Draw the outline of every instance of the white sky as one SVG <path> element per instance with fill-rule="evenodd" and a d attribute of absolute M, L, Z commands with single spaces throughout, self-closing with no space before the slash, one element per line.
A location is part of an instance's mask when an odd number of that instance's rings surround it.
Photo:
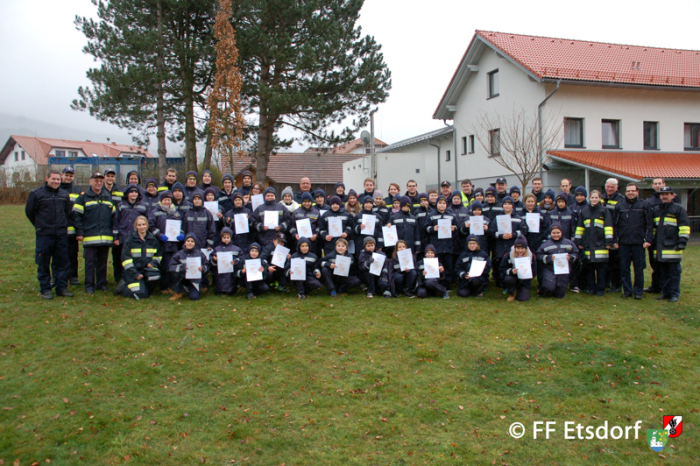
<path fill-rule="evenodd" d="M 700 16 L 700 1 L 593 1 L 577 2 L 437 0 L 433 2 L 422 0 L 365 0 L 360 21 L 364 33 L 372 35 L 381 44 L 385 59 L 392 73 L 393 87 L 387 102 L 379 106 L 375 126 L 375 135 L 388 144 L 444 126 L 441 121 L 432 120 L 432 115 L 476 29 L 616 43 L 700 50 L 700 36 L 697 29 L 697 20 Z M 81 51 L 87 40 L 75 28 L 73 22 L 76 15 L 91 16 L 97 8 L 88 0 L 0 0 L 0 112 L 112 135 L 112 141 L 130 142 L 126 132 L 69 108 L 79 86 L 89 84 L 84 72 L 96 63 Z M 294 150 L 304 149 L 300 144 Z"/>

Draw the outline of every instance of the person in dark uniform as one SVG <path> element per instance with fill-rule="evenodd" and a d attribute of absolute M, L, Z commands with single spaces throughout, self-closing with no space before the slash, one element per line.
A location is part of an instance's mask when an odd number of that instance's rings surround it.
<path fill-rule="evenodd" d="M 682 257 L 691 233 L 689 220 L 686 210 L 679 204 L 673 203 L 674 193 L 671 187 L 665 186 L 659 192 L 662 203 L 652 209 L 652 216 L 655 226 L 655 233 L 653 243 L 655 247 L 657 264 L 660 270 L 660 279 L 661 295 L 655 299 L 659 300 L 667 300 L 671 302 L 678 302 L 680 296 L 681 266 Z"/>
<path fill-rule="evenodd" d="M 76 231 L 69 216 L 68 233 L 68 258 L 69 262 L 68 275 L 69 285 L 79 285 L 78 270 L 78 261 L 79 245 L 76 239 Z M 71 210 L 75 202 L 82 192 L 81 188 L 73 184 L 75 173 L 73 168 L 69 166 L 62 170 L 60 189 L 67 191 L 69 193 Z M 56 276 L 55 266 L 52 266 L 53 276 Z"/>
<path fill-rule="evenodd" d="M 606 280 L 606 285 L 611 293 L 619 293 L 622 288 L 622 276 L 620 271 L 619 252 L 617 248 L 611 248 L 610 252 Z M 610 213 L 612 218 L 614 218 L 615 209 L 618 203 L 624 200 L 624 196 L 621 195 L 618 190 L 619 183 L 616 178 L 610 178 L 606 181 L 605 188 L 605 192 L 601 200 Z"/>
<path fill-rule="evenodd" d="M 76 230 L 77 240 L 83 242 L 83 250 L 85 262 L 85 289 L 87 294 L 92 295 L 95 290 L 107 291 L 107 266 L 110 247 L 113 243 L 113 217 L 116 213 L 116 208 L 109 193 L 103 189 L 104 174 L 97 172 L 90 177 L 90 188 L 77 199 L 73 207 L 72 217 Z"/>
<path fill-rule="evenodd" d="M 656 258 L 656 252 L 652 243 L 652 246 L 648 248 L 649 263 L 652 270 L 651 279 L 651 285 L 643 291 L 657 294 L 661 292 L 660 279 L 660 268 L 657 263 Z M 656 177 L 652 179 L 652 187 L 654 191 L 646 200 L 650 211 L 662 203 L 660 196 L 661 189 L 666 186 L 665 179 L 662 177 Z M 680 198 L 674 193 L 671 201 L 680 205 Z"/>
<path fill-rule="evenodd" d="M 55 267 L 55 284 L 58 296 L 70 297 L 74 295 L 67 291 L 69 262 L 67 257 L 68 245 L 68 232 L 70 209 L 70 198 L 68 192 L 60 189 L 61 179 L 61 173 L 55 170 L 50 170 L 45 180 L 45 185 L 32 191 L 29 195 L 25 208 L 25 214 L 35 228 L 36 232 L 36 254 L 35 261 L 38 267 L 38 277 L 42 298 L 47 299 L 53 299 L 51 280 L 52 260 Z"/>

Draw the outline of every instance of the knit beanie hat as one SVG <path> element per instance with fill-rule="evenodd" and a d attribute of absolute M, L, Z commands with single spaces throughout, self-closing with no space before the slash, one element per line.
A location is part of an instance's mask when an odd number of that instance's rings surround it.
<path fill-rule="evenodd" d="M 407 205 L 409 206 L 411 205 L 411 201 L 409 197 L 407 196 L 402 196 L 400 199 L 400 208 L 402 208 Z"/>
<path fill-rule="evenodd" d="M 287 194 L 293 196 L 293 189 L 290 187 L 292 186 L 288 186 L 284 188 L 281 195 L 283 197 Z"/>
<path fill-rule="evenodd" d="M 306 200 L 313 202 L 313 198 L 311 194 L 312 193 L 306 192 L 305 191 L 302 195 L 301 200 L 302 198 L 302 202 Z"/>

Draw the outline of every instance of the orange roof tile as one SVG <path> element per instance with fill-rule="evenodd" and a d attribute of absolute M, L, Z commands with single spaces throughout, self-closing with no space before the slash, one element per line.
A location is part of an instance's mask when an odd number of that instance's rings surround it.
<path fill-rule="evenodd" d="M 558 158 L 585 165 L 639 180 L 647 178 L 660 177 L 671 179 L 693 179 L 700 178 L 700 161 L 699 154 L 694 152 L 667 153 L 653 152 L 623 152 L 617 151 L 613 152 L 595 151 L 570 151 L 554 150 L 547 153 Z"/>
<path fill-rule="evenodd" d="M 329 184 L 343 180 L 342 164 L 362 156 L 357 154 L 341 154 L 329 153 L 325 154 L 311 153 L 279 153 L 271 155 L 268 164 L 267 177 L 277 183 L 286 183 L 297 185 L 302 177 L 308 176 L 314 184 Z M 256 165 L 254 158 L 248 155 L 244 155 L 240 159 L 235 157 L 234 162 L 233 172 L 236 177 L 240 172 Z M 221 168 L 223 173 L 230 173 L 227 157 L 222 157 Z"/>
<path fill-rule="evenodd" d="M 355 139 L 355 140 L 340 146 L 333 148 L 330 152 L 338 154 L 346 154 L 350 152 L 356 148 L 362 145 L 362 139 Z M 381 146 L 382 147 L 388 145 L 382 141 L 375 137 L 375 147 Z"/>
<path fill-rule="evenodd" d="M 100 157 L 117 157 L 124 153 L 134 154 L 139 153 L 147 157 L 154 157 L 145 148 L 135 145 L 128 145 L 112 143 L 104 143 L 88 141 L 79 141 L 25 136 L 11 135 L 0 154 L 0 163 L 3 163 L 13 145 L 17 142 L 35 162 L 40 165 L 47 165 L 49 154 L 53 149 L 82 151 L 85 155 L 89 157 L 95 154 Z"/>
<path fill-rule="evenodd" d="M 513 34 L 477 30 L 476 35 L 508 55 L 539 78 L 589 81 L 683 87 L 700 87 L 700 51 L 674 49 L 627 45 Z"/>

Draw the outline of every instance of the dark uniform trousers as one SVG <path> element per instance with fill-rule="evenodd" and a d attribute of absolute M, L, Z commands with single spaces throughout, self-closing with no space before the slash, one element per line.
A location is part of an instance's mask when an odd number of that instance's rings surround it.
<path fill-rule="evenodd" d="M 78 279 L 78 265 L 79 243 L 74 235 L 67 235 L 67 252 L 66 259 L 68 263 L 66 271 L 68 279 Z M 52 274 L 55 278 L 58 272 L 56 268 L 57 264 L 55 262 L 51 264 Z"/>
<path fill-rule="evenodd" d="M 644 283 L 644 270 L 646 266 L 645 253 L 643 245 L 629 244 L 619 244 L 619 257 L 622 282 L 625 294 L 633 294 L 640 297 L 643 293 Z M 630 266 L 633 265 L 634 271 L 634 284 L 632 284 Z"/>
<path fill-rule="evenodd" d="M 660 272 L 660 284 L 662 291 L 662 297 L 666 299 L 673 298 L 678 298 L 680 295 L 680 285 L 682 269 L 680 262 L 665 262 L 657 261 L 657 266 Z"/>
<path fill-rule="evenodd" d="M 121 260 L 121 257 L 123 246 L 120 242 L 119 246 L 113 245 L 111 249 L 112 249 L 112 256 L 113 266 L 114 280 L 118 283 L 122 279 L 123 275 L 123 268 Z"/>
<path fill-rule="evenodd" d="M 83 254 L 85 261 L 85 291 L 96 290 L 105 290 L 107 285 L 107 269 L 110 246 L 84 246 L 83 250 Z"/>
<path fill-rule="evenodd" d="M 60 236 L 36 236 L 36 250 L 35 261 L 38 266 L 38 279 L 40 283 L 41 292 L 51 291 L 51 273 L 53 269 L 56 290 L 66 290 L 68 283 L 68 238 L 65 234 Z"/>

